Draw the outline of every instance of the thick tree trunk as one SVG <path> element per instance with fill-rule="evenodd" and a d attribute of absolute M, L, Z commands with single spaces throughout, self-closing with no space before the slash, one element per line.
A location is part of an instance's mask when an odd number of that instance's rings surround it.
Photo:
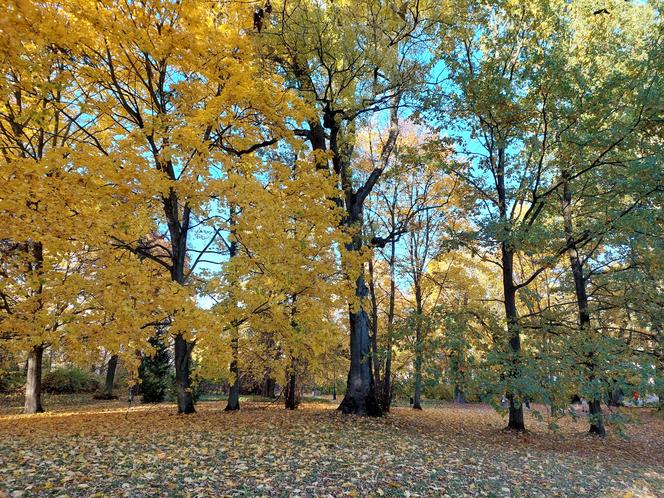
<path fill-rule="evenodd" d="M 299 405 L 299 398 L 297 388 L 297 376 L 294 370 L 288 376 L 286 388 L 285 405 L 285 409 L 295 410 Z"/>
<path fill-rule="evenodd" d="M 381 384 L 380 363 L 378 353 L 378 305 L 375 292 L 375 288 L 373 259 L 373 255 L 369 261 L 369 285 L 371 308 L 371 333 L 372 355 L 372 361 L 374 369 L 374 380 L 377 390 L 380 390 Z"/>
<path fill-rule="evenodd" d="M 454 388 L 454 400 L 453 398 L 454 403 L 461 404 L 465 404 L 466 402 L 464 394 L 462 389 L 457 385 L 455 385 Z"/>
<path fill-rule="evenodd" d="M 181 333 L 175 336 L 175 356 L 174 360 L 175 364 L 178 405 L 178 414 L 189 414 L 195 412 L 193 397 L 191 389 L 190 374 L 191 352 L 193 348 L 193 343 L 186 341 Z"/>
<path fill-rule="evenodd" d="M 567 171 L 563 171 L 563 217 L 570 264 L 575 286 L 575 293 L 577 302 L 579 329 L 582 334 L 591 334 L 591 322 L 585 278 L 582 264 L 574 238 L 574 229 L 572 213 L 572 196 L 569 181 L 569 175 Z M 590 424 L 589 432 L 601 436 L 606 436 L 601 407 L 601 397 L 593 387 L 593 396 L 589 402 L 590 414 L 589 418 Z M 592 385 L 595 380 L 595 373 L 596 367 L 592 350 L 586 354 L 586 365 L 588 369 L 588 383 Z"/>
<path fill-rule="evenodd" d="M 347 383 L 346 393 L 339 407 L 343 413 L 373 416 L 381 416 L 382 412 L 375 395 L 375 388 L 371 365 L 369 326 L 368 316 L 361 306 L 355 312 L 350 304 L 349 310 L 350 332 L 350 352 L 351 360 Z M 362 301 L 367 297 L 368 289 L 361 274 L 356 281 L 356 295 Z"/>
<path fill-rule="evenodd" d="M 240 393 L 240 377 L 238 357 L 239 351 L 237 334 L 232 340 L 232 348 L 233 358 L 230 367 L 230 371 L 233 381 L 229 392 L 228 401 L 224 411 L 235 411 L 240 409 L 240 403 L 239 399 Z"/>
<path fill-rule="evenodd" d="M 115 399 L 118 397 L 113 395 L 113 388 L 114 380 L 118 362 L 118 356 L 114 354 L 110 358 L 108 363 L 107 368 L 105 383 L 105 388 L 103 392 L 100 396 L 97 396 L 97 399 Z"/>
<path fill-rule="evenodd" d="M 44 345 L 33 346 L 28 355 L 25 397 L 25 401 L 23 413 L 30 414 L 44 412 L 41 400 L 42 364 Z"/>
<path fill-rule="evenodd" d="M 270 376 L 270 373 L 266 373 L 264 376 L 262 385 L 261 394 L 264 397 L 271 398 L 275 398 L 276 380 Z"/>
<path fill-rule="evenodd" d="M 602 410 L 601 409 L 601 404 L 599 399 L 592 399 L 589 404 L 589 414 L 590 424 L 589 433 L 597 435 L 602 437 L 606 435 L 606 430 L 604 426 Z"/>

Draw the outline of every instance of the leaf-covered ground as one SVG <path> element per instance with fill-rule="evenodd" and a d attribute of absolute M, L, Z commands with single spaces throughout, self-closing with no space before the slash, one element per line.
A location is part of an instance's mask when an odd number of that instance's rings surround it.
<path fill-rule="evenodd" d="M 584 434 L 583 421 L 565 423 L 558 434 L 548 431 L 543 423 L 528 419 L 532 431 L 519 437 L 503 431 L 504 419 L 486 406 L 474 405 L 460 408 L 450 405 L 418 412 L 402 407 L 380 420 L 339 415 L 330 404 L 308 404 L 294 412 L 258 403 L 245 404 L 240 413 L 224 413 L 224 402 L 199 403 L 197 415 L 175 416 L 173 405 L 139 406 L 127 410 L 121 402 L 85 406 L 32 416 L 0 414 L 0 490 L 9 496 L 494 496 L 664 496 L 664 422 L 646 409 L 638 411 L 642 423 L 628 426 L 629 439 L 612 437 L 603 442 Z"/>

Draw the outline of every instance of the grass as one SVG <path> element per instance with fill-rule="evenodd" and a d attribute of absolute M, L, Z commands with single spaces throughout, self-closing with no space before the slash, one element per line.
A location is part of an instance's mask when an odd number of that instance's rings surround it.
<path fill-rule="evenodd" d="M 0 487 L 9 496 L 423 496 L 657 496 L 664 493 L 664 422 L 649 410 L 634 410 L 642 422 L 628 426 L 628 439 L 613 435 L 603 442 L 585 434 L 584 420 L 566 420 L 557 433 L 547 430 L 545 422 L 528 417 L 528 434 L 516 435 L 501 430 L 505 424 L 503 417 L 484 405 L 455 406 L 447 404 L 420 412 L 401 407 L 379 420 L 340 415 L 331 403 L 306 403 L 297 412 L 285 411 L 280 404 L 246 401 L 239 413 L 224 413 L 224 401 L 200 402 L 196 415 L 175 416 L 175 405 L 139 405 L 130 408 L 118 401 L 57 408 L 46 414 L 19 416 L 11 410 L 0 416 Z"/>

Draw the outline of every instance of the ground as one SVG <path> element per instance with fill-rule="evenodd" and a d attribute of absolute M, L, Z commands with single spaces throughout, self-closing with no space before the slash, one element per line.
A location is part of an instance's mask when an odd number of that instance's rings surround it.
<path fill-rule="evenodd" d="M 173 404 L 128 407 L 120 402 L 105 402 L 75 407 L 67 406 L 34 416 L 15 415 L 15 408 L 0 412 L 0 491 L 0 496 L 322 496 L 653 496 L 664 495 L 664 421 L 651 411 L 633 409 L 641 422 L 627 426 L 627 439 L 613 435 L 603 442 L 585 434 L 583 420 L 565 422 L 557 433 L 549 430 L 544 422 L 528 416 L 529 434 L 517 435 L 502 431 L 506 420 L 485 405 L 456 406 L 449 404 L 419 412 L 399 407 L 382 419 L 366 419 L 338 414 L 332 404 L 308 403 L 294 413 L 266 403 L 245 403 L 240 413 L 223 413 L 224 402 L 200 402 L 196 415 L 176 416 Z"/>

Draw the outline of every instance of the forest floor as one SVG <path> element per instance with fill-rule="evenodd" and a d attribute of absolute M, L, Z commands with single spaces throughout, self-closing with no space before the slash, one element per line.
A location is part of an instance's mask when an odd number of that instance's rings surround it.
<path fill-rule="evenodd" d="M 223 401 L 201 402 L 195 415 L 176 416 L 174 404 L 140 405 L 127 409 L 125 402 L 103 402 L 75 407 L 65 406 L 37 416 L 18 416 L 15 409 L 0 410 L 0 496 L 427 496 L 664 496 L 664 421 L 649 409 L 630 409 L 640 421 L 627 426 L 627 438 L 612 434 L 604 442 L 585 434 L 585 420 L 565 420 L 556 433 L 528 413 L 526 435 L 516 435 L 503 431 L 505 418 L 485 405 L 444 405 L 419 412 L 399 407 L 382 419 L 366 419 L 338 414 L 331 403 L 307 403 L 295 412 L 283 410 L 280 405 L 253 402 L 244 404 L 241 412 L 225 413 Z"/>

